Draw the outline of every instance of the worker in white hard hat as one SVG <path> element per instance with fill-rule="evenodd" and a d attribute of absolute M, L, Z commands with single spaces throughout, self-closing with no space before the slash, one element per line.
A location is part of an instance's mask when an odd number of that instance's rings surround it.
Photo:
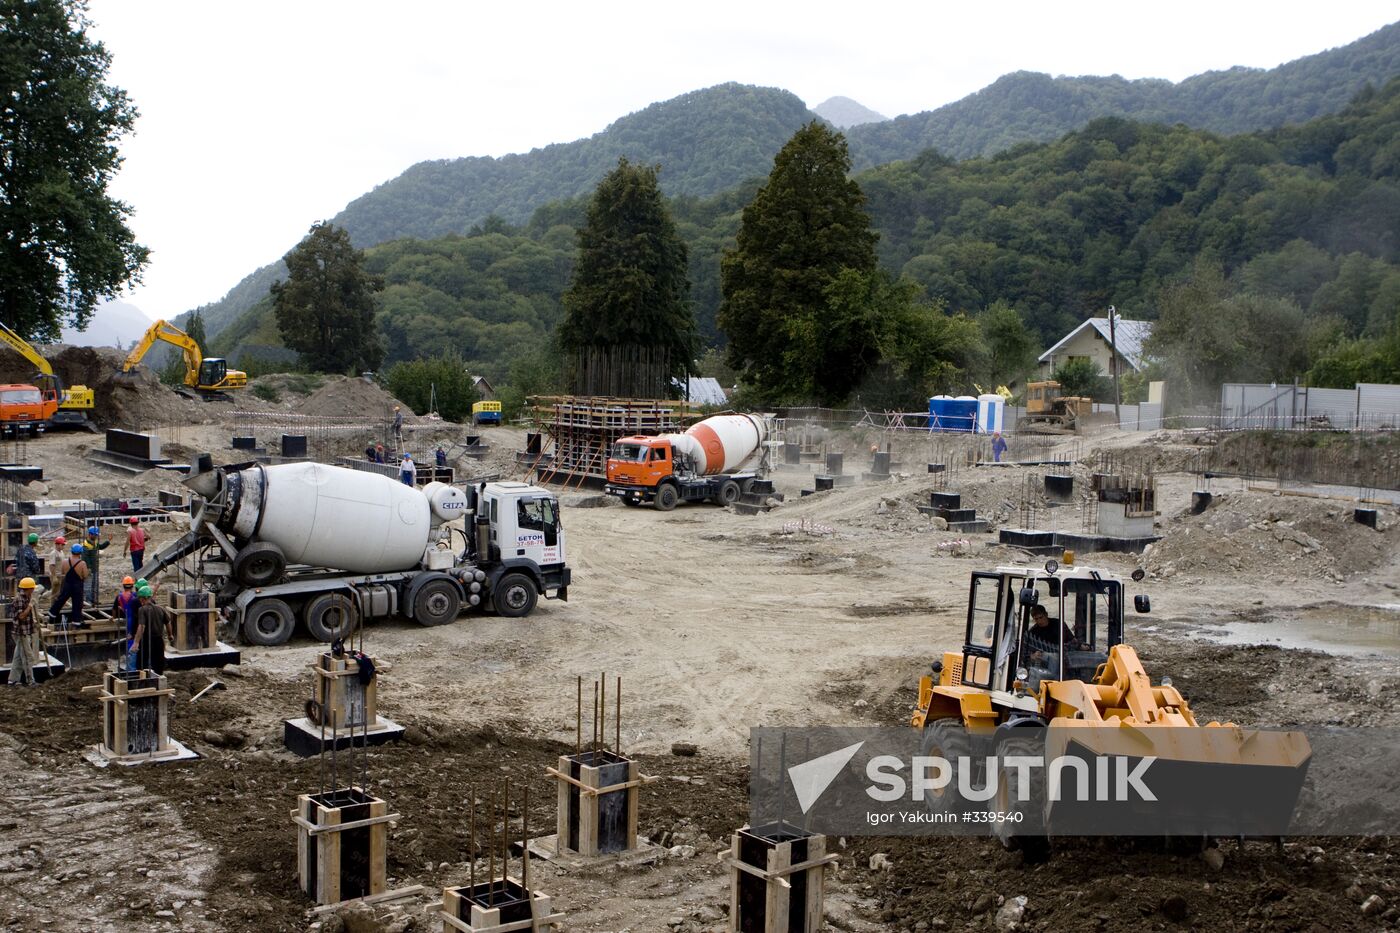
<path fill-rule="evenodd" d="M 416 466 L 410 454 L 404 452 L 400 464 L 400 476 L 401 482 L 408 486 L 413 487 L 416 485 Z"/>

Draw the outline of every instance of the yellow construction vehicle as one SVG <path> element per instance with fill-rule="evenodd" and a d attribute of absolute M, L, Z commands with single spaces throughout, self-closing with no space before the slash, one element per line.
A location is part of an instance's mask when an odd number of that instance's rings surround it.
<path fill-rule="evenodd" d="M 183 385 L 175 389 L 181 394 L 207 398 L 223 396 L 225 390 L 245 388 L 247 384 L 246 372 L 229 369 L 224 358 L 204 357 L 196 341 L 179 328 L 160 319 L 151 326 L 131 351 L 123 363 L 120 372 L 125 375 L 133 372 L 145 355 L 157 341 L 168 343 L 181 349 L 186 370 Z"/>
<path fill-rule="evenodd" d="M 1297 732 L 1265 732 L 1214 721 L 1202 726 L 1168 676 L 1153 685 L 1133 648 L 1123 642 L 1124 583 L 1110 572 L 1074 566 L 1068 552 L 1065 567 L 1052 560 L 1042 569 L 1019 566 L 972 574 L 963 649 L 945 654 L 921 680 L 912 725 L 922 731 L 922 753 L 976 771 L 924 796 L 936 819 L 976 810 L 990 813 L 986 824 L 1008 849 L 1043 850 L 1054 834 L 1283 836 L 1294 810 L 1312 752 L 1306 736 Z M 1101 764 L 1150 760 L 1157 799 L 1150 807 L 1139 801 L 1105 802 L 1104 787 L 1115 782 Z M 1076 766 L 1065 770 L 1098 782 L 1093 792 L 1075 797 L 1057 783 L 1062 763 Z M 997 768 L 995 798 L 973 803 L 963 797 L 963 786 L 987 787 L 989 767 Z M 1045 765 L 1039 771 L 1007 766 L 1017 756 L 1033 756 Z M 1147 595 L 1133 598 L 1138 613 L 1151 611 Z"/>
<path fill-rule="evenodd" d="M 43 356 L 6 324 L 0 321 L 0 338 L 36 368 L 32 381 L 45 400 L 57 401 L 57 409 L 48 419 L 49 425 L 60 426 L 92 427 L 88 414 L 94 407 L 95 397 L 93 390 L 85 385 L 65 386 L 47 359 Z"/>
<path fill-rule="evenodd" d="M 1092 412 L 1092 399 L 1087 397 L 1065 396 L 1061 394 L 1061 384 L 1055 381 L 1028 382 L 1026 394 L 1026 414 L 1018 422 L 1018 431 L 1038 433 L 1070 433 L 1076 430 L 1080 420 Z"/>

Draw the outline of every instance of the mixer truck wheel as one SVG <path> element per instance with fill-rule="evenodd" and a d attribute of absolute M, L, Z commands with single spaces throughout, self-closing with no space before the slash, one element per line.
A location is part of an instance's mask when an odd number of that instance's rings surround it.
<path fill-rule="evenodd" d="M 274 646 L 286 643 L 292 635 L 295 625 L 295 617 L 289 605 L 281 599 L 265 598 L 254 601 L 244 611 L 243 634 L 251 644 L 262 646 Z"/>
<path fill-rule="evenodd" d="M 654 500 L 654 507 L 661 511 L 670 511 L 675 508 L 679 500 L 678 491 L 674 485 L 666 484 L 657 489 Z"/>
<path fill-rule="evenodd" d="M 245 586 L 254 588 L 269 585 L 281 578 L 286 566 L 285 556 L 277 546 L 266 542 L 254 542 L 239 551 L 233 562 L 233 574 L 236 580 Z"/>
<path fill-rule="evenodd" d="M 739 484 L 733 480 L 726 480 L 720 487 L 717 494 L 716 499 L 717 504 L 724 506 L 731 506 L 740 498 L 741 492 Z"/>
<path fill-rule="evenodd" d="M 343 593 L 325 593 L 311 600 L 305 610 L 305 621 L 308 632 L 317 641 L 328 643 L 349 637 L 359 625 L 359 613 L 354 597 Z"/>
<path fill-rule="evenodd" d="M 460 615 L 461 605 L 460 592 L 450 580 L 438 579 L 425 583 L 413 599 L 413 618 L 420 624 L 426 626 L 438 626 L 453 622 Z"/>
<path fill-rule="evenodd" d="M 521 618 L 529 615 L 534 609 L 537 603 L 537 593 L 534 582 L 528 576 L 518 573 L 509 573 L 502 577 L 497 586 L 493 598 L 497 613 L 501 616 L 509 618 Z"/>

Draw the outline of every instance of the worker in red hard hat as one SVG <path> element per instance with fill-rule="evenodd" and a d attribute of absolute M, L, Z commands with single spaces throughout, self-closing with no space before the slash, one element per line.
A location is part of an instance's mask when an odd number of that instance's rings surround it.
<path fill-rule="evenodd" d="M 69 554 L 66 538 L 61 535 L 55 538 L 53 550 L 48 554 L 48 570 L 50 577 L 50 588 L 56 588 L 61 577 L 60 566 Z"/>
<path fill-rule="evenodd" d="M 136 580 L 131 576 L 125 576 L 121 582 L 121 588 L 114 600 L 112 611 L 114 617 L 124 619 L 126 624 L 127 652 L 134 650 L 133 642 L 136 625 L 136 613 L 139 606 L 139 599 L 137 592 Z"/>
<path fill-rule="evenodd" d="M 129 554 L 132 562 L 133 571 L 139 571 L 143 565 L 147 539 L 147 534 L 140 524 L 138 517 L 132 515 L 129 519 L 126 542 L 124 546 L 124 554 Z"/>

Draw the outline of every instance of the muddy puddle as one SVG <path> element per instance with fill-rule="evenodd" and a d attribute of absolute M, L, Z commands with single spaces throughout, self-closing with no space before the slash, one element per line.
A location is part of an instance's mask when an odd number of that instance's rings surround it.
<path fill-rule="evenodd" d="M 1267 645 L 1296 649 L 1313 650 L 1340 656 L 1379 656 L 1400 659 L 1400 604 L 1354 605 L 1327 603 L 1286 610 L 1252 611 L 1234 614 L 1204 625 L 1184 620 L 1166 620 L 1162 626 L 1188 625 L 1197 634 L 1217 644 L 1246 646 Z"/>

